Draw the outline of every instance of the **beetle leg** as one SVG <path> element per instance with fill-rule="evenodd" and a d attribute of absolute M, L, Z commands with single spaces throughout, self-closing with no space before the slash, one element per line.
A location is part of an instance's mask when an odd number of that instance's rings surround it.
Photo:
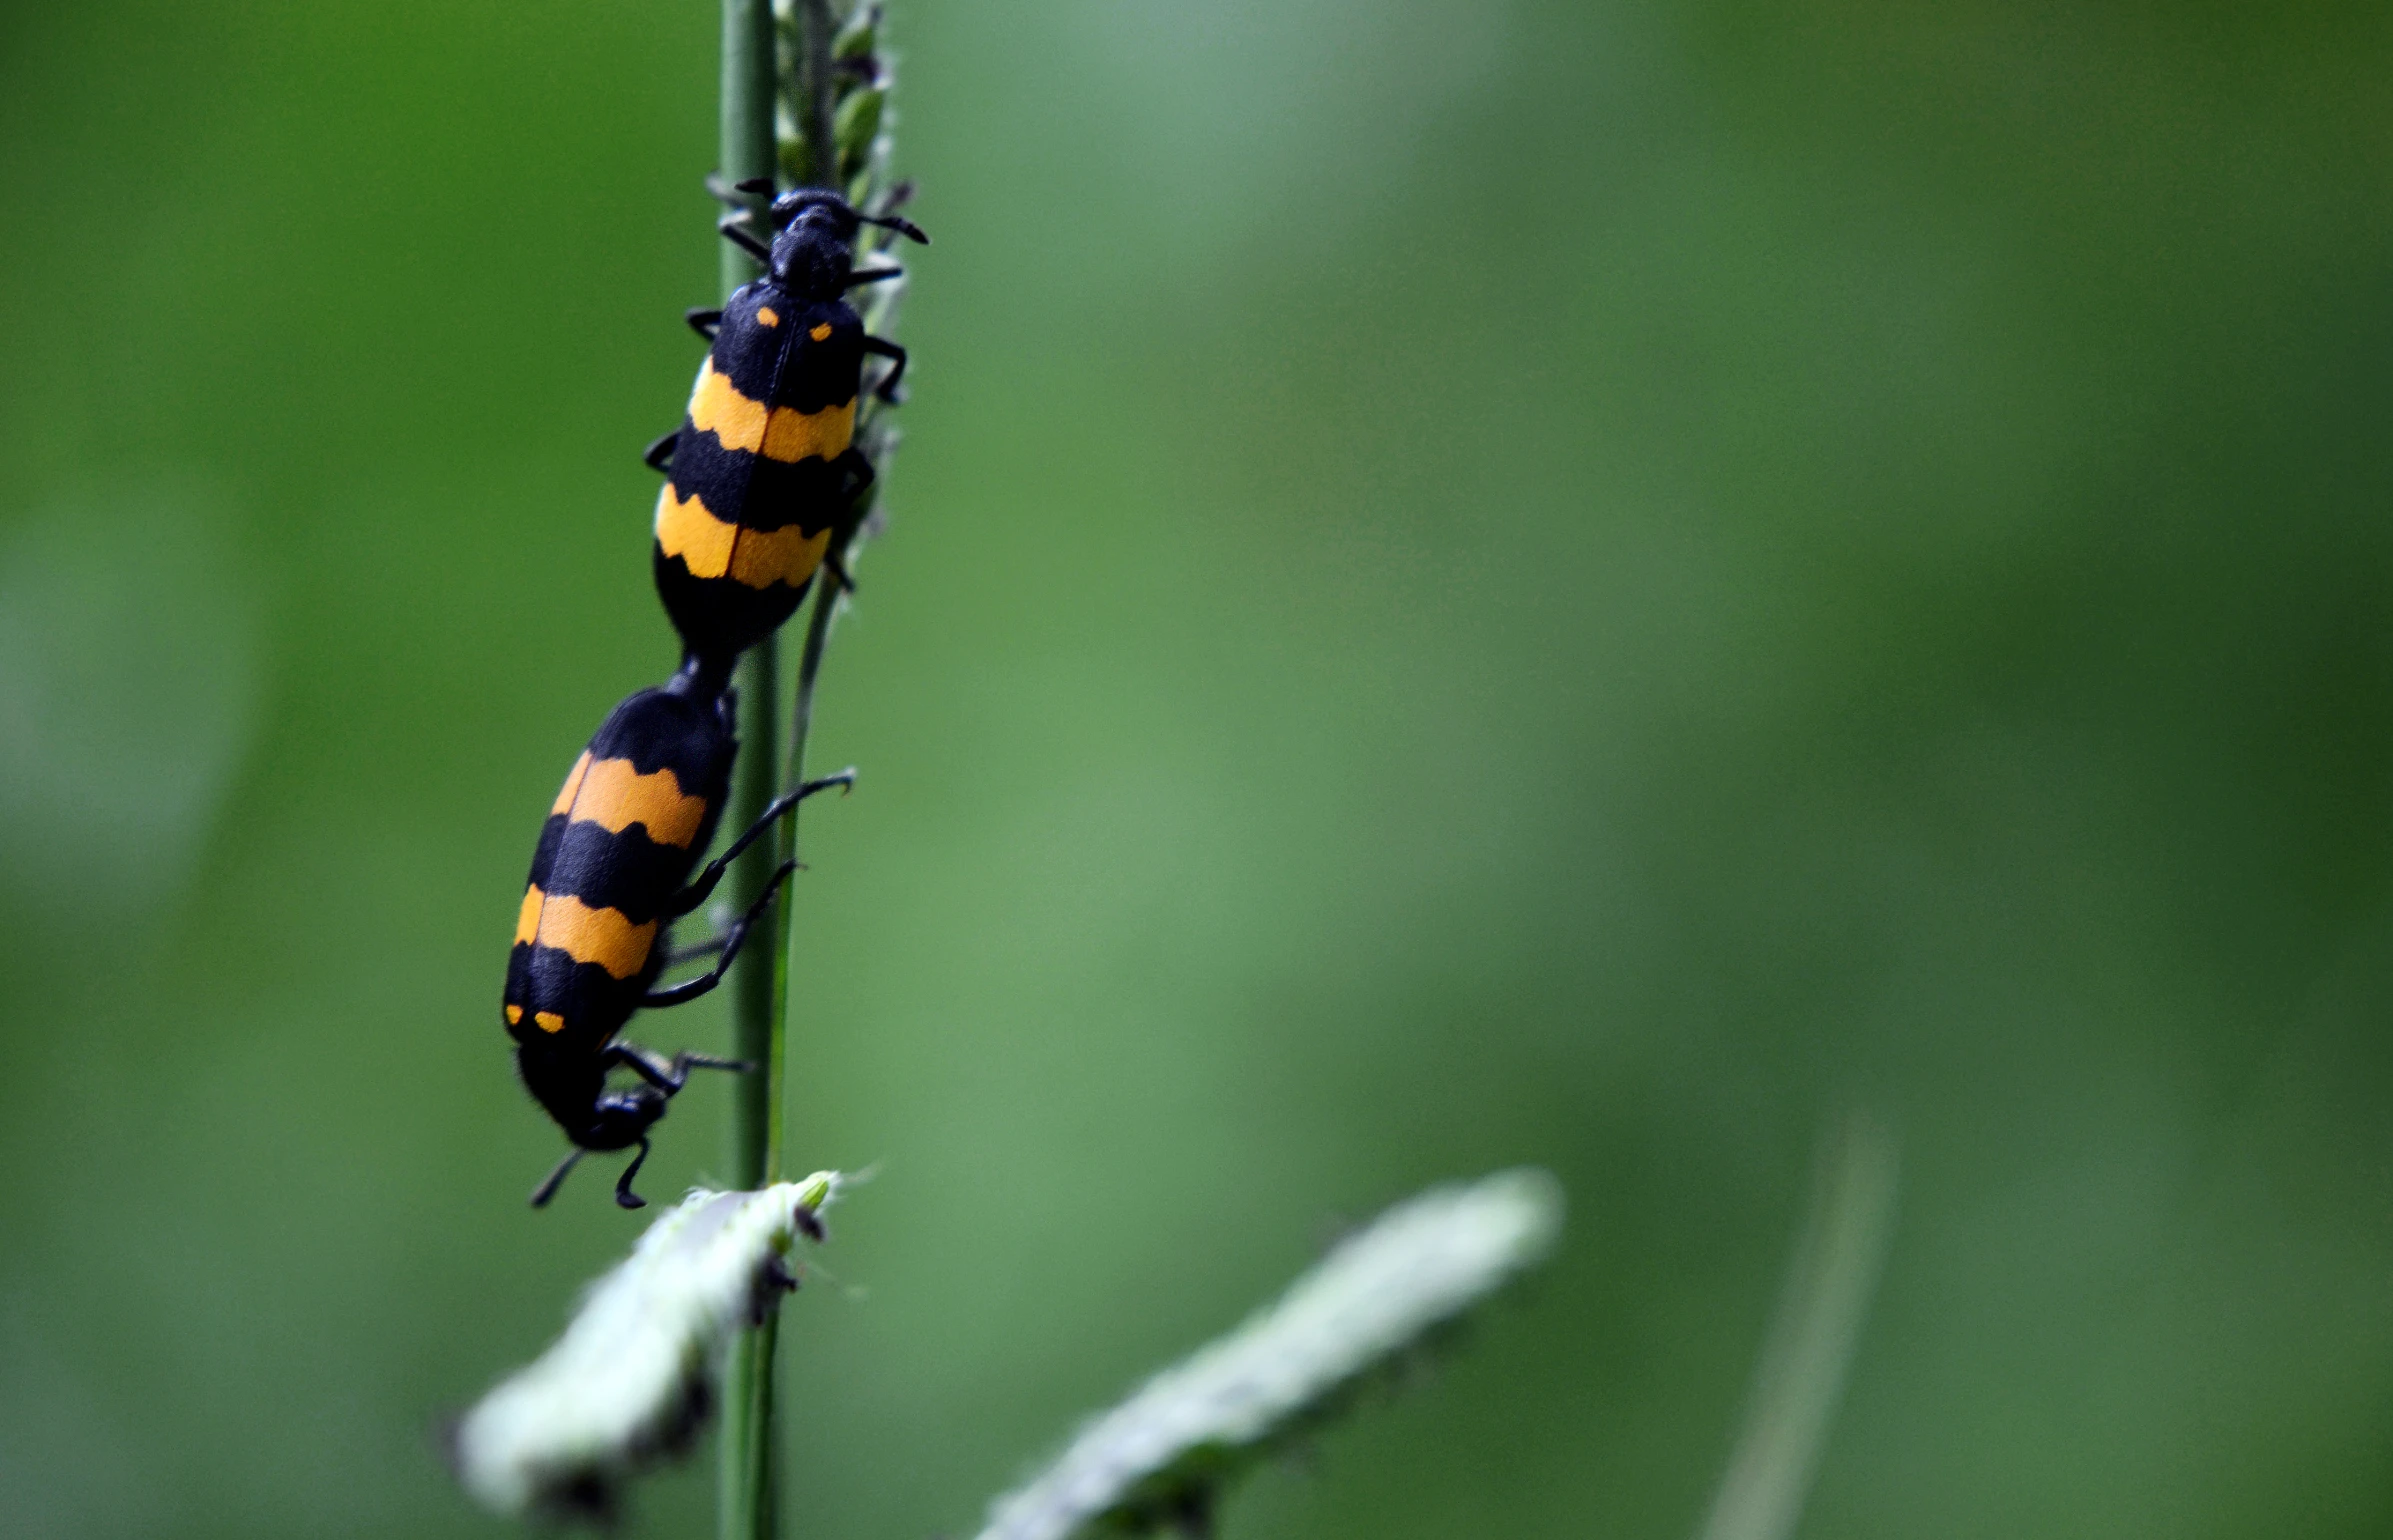
<path fill-rule="evenodd" d="M 776 895 L 782 883 L 795 871 L 797 863 L 793 860 L 782 862 L 749 909 L 727 932 L 721 956 L 714 968 L 694 978 L 664 989 L 649 991 L 640 1002 L 645 1007 L 661 1007 L 683 1003 L 703 996 L 719 984 L 725 972 L 735 960 L 753 924 Z"/>
<path fill-rule="evenodd" d="M 749 1062 L 684 1050 L 668 1061 L 661 1054 L 626 1041 L 618 1040 L 608 1045 L 603 1055 L 603 1062 L 626 1066 L 649 1084 L 669 1094 L 677 1093 L 686 1083 L 688 1071 L 694 1068 L 712 1068 L 744 1072 L 754 1067 Z"/>
<path fill-rule="evenodd" d="M 638 1140 L 638 1151 L 619 1178 L 616 1189 L 615 1200 L 620 1207 L 627 1209 L 637 1209 L 645 1206 L 645 1201 L 630 1190 L 631 1183 L 650 1152 L 652 1143 L 645 1135 Z"/>
<path fill-rule="evenodd" d="M 721 309 L 691 308 L 685 312 L 685 322 L 703 338 L 712 341 L 721 322 L 722 314 Z"/>
<path fill-rule="evenodd" d="M 857 777 L 852 766 L 840 772 L 803 783 L 799 788 L 771 802 L 760 817 L 663 908 L 667 918 L 681 918 L 705 902 L 733 861 L 775 822 L 801 801 L 833 786 L 849 790 Z M 720 949 L 717 942 L 703 948 L 693 949 L 688 956 L 701 955 L 704 951 Z"/>
<path fill-rule="evenodd" d="M 628 1042 L 618 1040 L 607 1045 L 601 1055 L 602 1063 L 627 1067 L 649 1084 L 670 1094 L 680 1090 L 684 1079 L 674 1065 L 660 1054 Z"/>
<path fill-rule="evenodd" d="M 568 1153 L 530 1195 L 530 1206 L 537 1208 L 545 1207 L 555 1194 L 568 1174 L 586 1151 L 577 1147 Z"/>
<path fill-rule="evenodd" d="M 721 935 L 710 940 L 685 947 L 674 947 L 669 949 L 663 967 L 668 968 L 703 957 L 715 955 L 722 950 L 724 939 Z"/>
<path fill-rule="evenodd" d="M 851 444 L 834 462 L 834 467 L 844 471 L 850 483 L 841 496 L 851 505 L 876 482 L 877 475 L 869 458 Z"/>
<path fill-rule="evenodd" d="M 669 470 L 673 451 L 678 439 L 680 429 L 676 429 L 658 438 L 647 447 L 642 456 L 643 463 L 652 471 L 665 472 Z"/>
<path fill-rule="evenodd" d="M 727 214 L 717 221 L 718 233 L 740 246 L 761 262 L 769 263 L 771 259 L 770 247 L 750 232 L 746 225 L 749 215 L 743 210 Z"/>
<path fill-rule="evenodd" d="M 894 365 L 889 372 L 874 388 L 874 394 L 888 404 L 897 405 L 903 400 L 900 384 L 907 362 L 907 350 L 898 344 L 866 334 L 862 340 L 863 352 L 891 359 Z"/>

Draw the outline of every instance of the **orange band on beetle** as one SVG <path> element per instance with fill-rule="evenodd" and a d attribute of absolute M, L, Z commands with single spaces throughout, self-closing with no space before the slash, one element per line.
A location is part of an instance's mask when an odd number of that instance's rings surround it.
<path fill-rule="evenodd" d="M 681 848 L 689 847 L 707 816 L 707 799 L 685 794 L 670 767 L 642 774 L 629 759 L 612 758 L 594 761 L 582 775 L 570 809 L 570 820 L 596 822 L 611 833 L 620 833 L 636 822 L 643 825 L 654 842 Z"/>
<path fill-rule="evenodd" d="M 713 432 L 725 448 L 758 453 L 779 462 L 793 464 L 811 457 L 832 458 L 847 449 L 852 441 L 855 399 L 808 414 L 789 407 L 769 407 L 742 394 L 730 379 L 713 368 L 711 354 L 703 363 L 689 406 L 690 423 L 697 429 Z"/>
<path fill-rule="evenodd" d="M 573 767 L 550 811 L 551 816 L 568 813 L 571 809 L 592 761 L 592 755 L 585 749 Z"/>
<path fill-rule="evenodd" d="M 656 920 L 635 925 L 616 908 L 590 906 L 570 894 L 543 895 L 536 886 L 527 894 L 526 909 L 538 908 L 534 944 L 563 950 L 577 962 L 597 964 L 613 977 L 622 980 L 638 973 L 645 964 L 658 929 Z M 535 1013 L 536 1022 L 545 1013 Z"/>
<path fill-rule="evenodd" d="M 682 500 L 669 483 L 661 492 L 655 523 L 657 547 L 666 557 L 680 557 L 693 576 L 710 579 L 728 576 L 746 586 L 761 590 L 780 582 L 794 588 L 805 584 L 821 564 L 831 533 L 827 527 L 808 537 L 794 525 L 771 531 L 752 530 L 717 518 L 696 493 Z"/>
<path fill-rule="evenodd" d="M 519 944 L 531 944 L 535 941 L 544 894 L 538 886 L 530 886 L 527 891 L 520 906 L 514 941 Z"/>

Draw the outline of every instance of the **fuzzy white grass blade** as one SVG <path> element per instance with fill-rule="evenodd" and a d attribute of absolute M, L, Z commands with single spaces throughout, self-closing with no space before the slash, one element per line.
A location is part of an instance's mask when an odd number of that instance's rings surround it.
<path fill-rule="evenodd" d="M 1546 1254 L 1558 1228 L 1563 1205 L 1558 1184 L 1545 1172 L 1521 1168 L 1462 1185 L 1433 1188 L 1389 1210 L 1368 1228 L 1348 1238 L 1274 1304 L 1148 1383 L 1125 1402 L 1088 1424 L 1059 1458 L 1029 1484 L 997 1502 L 978 1540 L 1065 1540 L 1101 1519 L 1127 1528 L 1201 1508 L 1222 1478 L 1434 1328 L 1461 1315 Z"/>
<path fill-rule="evenodd" d="M 510 1515 L 546 1508 L 605 1510 L 621 1480 L 657 1458 L 685 1449 L 712 1408 L 723 1355 L 732 1337 L 790 1283 L 781 1264 L 801 1226 L 800 1211 L 819 1212 L 838 1194 L 840 1174 L 820 1172 L 754 1192 L 695 1191 L 650 1226 L 627 1259 L 591 1285 L 563 1336 L 537 1361 L 503 1381 L 458 1421 L 452 1433 L 451 1456 L 462 1486 L 483 1505 Z"/>

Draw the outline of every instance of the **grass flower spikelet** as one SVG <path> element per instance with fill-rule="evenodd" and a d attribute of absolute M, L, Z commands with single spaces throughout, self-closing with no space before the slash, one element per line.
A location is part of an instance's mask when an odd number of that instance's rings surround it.
<path fill-rule="evenodd" d="M 815 1218 L 841 1187 L 838 1173 L 822 1172 L 753 1192 L 696 1191 L 648 1227 L 629 1257 L 591 1285 L 564 1334 L 537 1361 L 504 1380 L 459 1420 L 452 1431 L 451 1457 L 462 1486 L 486 1507 L 512 1516 L 542 1510 L 610 1511 L 620 1481 L 651 1463 L 686 1449 L 714 1406 L 723 1353 L 734 1334 L 795 1282 L 783 1262 L 799 1232 L 819 1233 Z"/>
<path fill-rule="evenodd" d="M 1222 1482 L 1435 1329 L 1469 1311 L 1546 1254 L 1559 1227 L 1563 1204 L 1559 1187 L 1546 1172 L 1519 1168 L 1466 1185 L 1435 1187 L 1387 1211 L 1368 1228 L 1346 1239 L 1275 1302 L 1229 1334 L 1154 1377 L 1127 1400 L 1088 1424 L 1057 1460 L 1031 1482 L 995 1504 L 978 1540 L 1061 1540 L 1090 1531 L 1130 1532 L 1201 1519 Z"/>

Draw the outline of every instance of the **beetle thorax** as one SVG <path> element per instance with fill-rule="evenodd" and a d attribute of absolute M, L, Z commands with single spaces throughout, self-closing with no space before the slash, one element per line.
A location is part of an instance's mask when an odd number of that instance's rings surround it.
<path fill-rule="evenodd" d="M 771 271 L 774 282 L 801 298 L 818 301 L 836 299 L 843 294 L 853 269 L 853 219 L 841 220 L 840 211 L 824 204 L 804 209 L 797 218 L 777 234 L 772 246 Z"/>

